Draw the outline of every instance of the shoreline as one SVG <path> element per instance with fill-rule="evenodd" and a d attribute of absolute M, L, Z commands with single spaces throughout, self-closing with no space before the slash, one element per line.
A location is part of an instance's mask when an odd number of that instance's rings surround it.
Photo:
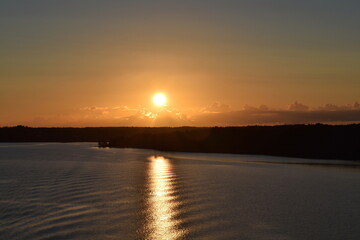
<path fill-rule="evenodd" d="M 312 125 L 289 125 L 267 126 L 227 127 L 209 127 L 205 128 L 191 127 L 178 127 L 174 128 L 168 127 L 159 128 L 141 127 L 83 128 L 33 128 L 21 126 L 0 128 L 0 142 L 97 142 L 100 147 L 135 148 L 174 152 L 237 154 L 303 158 L 308 159 L 317 159 L 345 161 L 360 161 L 360 124 L 342 125 L 331 125 L 316 124 Z"/>

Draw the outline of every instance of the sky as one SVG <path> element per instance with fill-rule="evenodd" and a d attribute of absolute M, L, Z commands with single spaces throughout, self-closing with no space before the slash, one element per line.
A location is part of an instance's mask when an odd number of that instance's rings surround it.
<path fill-rule="evenodd" d="M 93 0 L 74 0 L 70 1 L 50 0 L 0 0 L 0 126 L 24 125 L 33 126 L 203 126 L 251 125 L 255 124 L 336 123 L 360 122 L 360 2 L 353 0 L 244 0 L 207 0 L 159 1 L 131 0 L 127 1 Z M 155 107 L 151 100 L 154 94 L 160 92 L 166 94 L 168 101 L 166 107 Z"/>

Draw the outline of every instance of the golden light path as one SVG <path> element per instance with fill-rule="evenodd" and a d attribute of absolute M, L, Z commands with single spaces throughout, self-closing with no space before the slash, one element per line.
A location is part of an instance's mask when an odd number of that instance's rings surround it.
<path fill-rule="evenodd" d="M 149 179 L 149 200 L 148 205 L 149 209 L 149 218 L 148 227 L 149 239 L 163 239 L 170 240 L 183 238 L 186 232 L 179 227 L 181 221 L 175 218 L 177 213 L 176 211 L 176 207 L 179 203 L 176 198 L 176 193 L 173 185 L 176 180 L 176 176 L 173 172 L 170 160 L 160 156 L 153 156 L 149 158 L 150 163 L 148 175 Z"/>

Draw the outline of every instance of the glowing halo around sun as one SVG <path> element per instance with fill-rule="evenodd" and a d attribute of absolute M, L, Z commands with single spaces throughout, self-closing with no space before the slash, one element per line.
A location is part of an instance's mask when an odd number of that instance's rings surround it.
<path fill-rule="evenodd" d="M 153 99 L 152 99 L 155 106 L 162 107 L 166 106 L 167 102 L 167 98 L 165 94 L 161 93 L 156 93 L 153 97 Z"/>

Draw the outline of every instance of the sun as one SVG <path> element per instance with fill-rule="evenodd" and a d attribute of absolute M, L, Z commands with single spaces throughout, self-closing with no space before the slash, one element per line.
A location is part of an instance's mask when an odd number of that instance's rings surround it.
<path fill-rule="evenodd" d="M 156 93 L 153 97 L 153 101 L 154 105 L 159 106 L 157 107 L 161 107 L 166 106 L 167 100 L 166 95 L 162 93 Z"/>

